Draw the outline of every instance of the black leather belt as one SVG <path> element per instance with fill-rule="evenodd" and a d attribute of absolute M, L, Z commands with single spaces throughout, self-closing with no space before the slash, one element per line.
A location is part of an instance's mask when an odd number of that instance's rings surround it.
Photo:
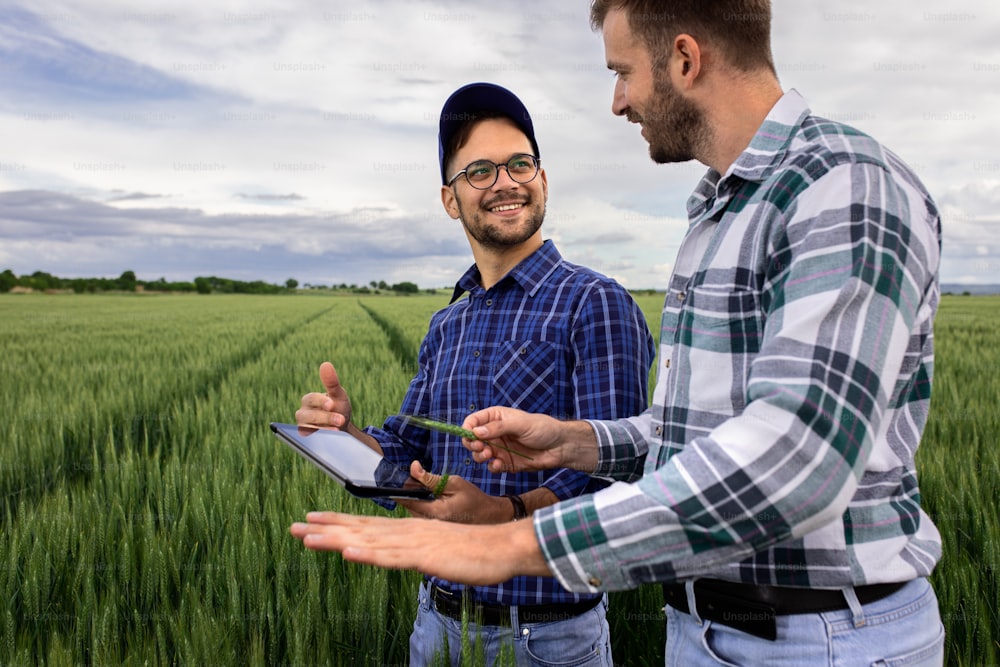
<path fill-rule="evenodd" d="M 573 603 L 567 603 L 536 605 L 521 605 L 517 606 L 519 623 L 547 623 L 568 620 L 594 608 L 602 600 L 602 596 Z M 488 604 L 468 601 L 465 605 L 469 621 L 481 625 L 510 626 L 510 606 L 495 604 Z M 463 596 L 459 593 L 453 593 L 436 586 L 430 586 L 430 593 L 433 606 L 440 613 L 456 620 L 462 620 Z"/>
<path fill-rule="evenodd" d="M 776 640 L 776 616 L 834 611 L 849 608 L 846 599 L 841 590 L 801 588 L 745 584 L 712 579 L 695 580 L 694 591 L 699 616 L 765 639 Z M 908 582 L 898 582 L 854 587 L 859 603 L 866 604 L 884 598 L 902 588 Z M 684 583 L 663 584 L 663 591 L 666 604 L 685 613 L 690 613 Z"/>

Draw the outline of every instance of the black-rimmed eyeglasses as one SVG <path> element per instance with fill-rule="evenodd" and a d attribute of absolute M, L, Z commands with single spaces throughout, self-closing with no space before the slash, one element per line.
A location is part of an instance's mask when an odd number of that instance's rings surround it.
<path fill-rule="evenodd" d="M 504 164 L 498 164 L 486 159 L 474 161 L 458 172 L 447 182 L 450 187 L 456 179 L 463 175 L 472 187 L 481 190 L 486 190 L 490 188 L 497 182 L 500 168 L 505 168 L 510 178 L 516 183 L 523 184 L 531 182 L 537 175 L 541 159 L 529 154 L 517 154 L 512 157 Z"/>

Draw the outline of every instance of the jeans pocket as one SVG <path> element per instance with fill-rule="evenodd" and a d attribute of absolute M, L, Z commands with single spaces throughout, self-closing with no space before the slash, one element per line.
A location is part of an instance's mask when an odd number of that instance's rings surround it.
<path fill-rule="evenodd" d="M 901 655 L 885 658 L 872 663 L 872 667 L 939 667 L 943 665 L 945 632 L 943 625 L 939 627 L 938 634 L 923 646 Z"/>
<path fill-rule="evenodd" d="M 603 604 L 572 619 L 549 623 L 527 624 L 521 626 L 521 636 L 515 639 L 523 642 L 523 648 L 532 665 L 539 665 L 549 667 L 583 667 L 611 665 L 610 638 Z"/>
<path fill-rule="evenodd" d="M 702 646 L 708 655 L 720 665 L 727 667 L 738 667 L 738 663 L 733 662 L 727 658 L 720 649 L 718 640 L 720 633 L 733 632 L 740 632 L 719 625 L 712 621 L 704 621 L 701 639 Z M 753 640 L 747 634 L 740 638 L 742 641 Z"/>

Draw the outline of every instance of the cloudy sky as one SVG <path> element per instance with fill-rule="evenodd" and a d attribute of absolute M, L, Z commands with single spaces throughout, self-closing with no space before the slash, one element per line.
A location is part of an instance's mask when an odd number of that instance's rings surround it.
<path fill-rule="evenodd" d="M 545 229 L 569 260 L 589 264 L 632 288 L 663 287 L 684 229 L 684 202 L 705 168 L 697 164 L 655 166 L 636 127 L 609 113 L 613 78 L 604 66 L 602 40 L 588 28 L 586 1 L 495 0 L 487 3 L 419 0 L 220 2 L 199 0 L 0 0 L 0 266 L 21 275 L 41 270 L 63 277 L 114 276 L 129 268 L 142 280 L 190 280 L 200 275 L 320 284 L 414 281 L 422 287 L 450 285 L 472 261 L 463 232 L 440 208 L 435 121 L 449 92 L 470 81 L 495 81 L 516 91 L 532 113 L 551 192 Z M 817 114 L 851 123 L 880 139 L 916 168 L 942 209 L 945 228 L 943 282 L 1000 283 L 1000 40 L 1000 6 L 992 0 L 842 0 L 836 3 L 774 0 L 773 46 L 781 84 L 802 92 Z"/>

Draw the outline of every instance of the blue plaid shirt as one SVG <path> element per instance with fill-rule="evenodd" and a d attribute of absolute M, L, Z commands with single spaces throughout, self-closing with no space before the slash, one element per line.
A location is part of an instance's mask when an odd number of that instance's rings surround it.
<path fill-rule="evenodd" d="M 534 526 L 550 567 L 570 590 L 585 591 L 633 588 L 644 582 L 710 577 L 753 583 L 822 588 L 904 581 L 929 575 L 941 555 L 940 534 L 922 508 L 914 460 L 928 412 L 933 364 L 933 321 L 938 302 L 941 231 L 938 210 L 917 177 L 895 155 L 852 127 L 813 116 L 802 98 L 791 90 L 776 104 L 744 152 L 724 175 L 710 169 L 688 202 L 690 228 L 680 248 L 665 301 L 660 332 L 660 363 L 652 407 L 639 418 L 592 423 L 599 442 L 599 472 L 622 480 L 594 494 L 543 508 L 533 515 Z"/>
<path fill-rule="evenodd" d="M 491 405 L 507 405 L 564 419 L 587 417 L 611 419 L 639 414 L 647 407 L 648 374 L 656 348 L 640 309 L 625 289 L 612 280 L 589 269 L 566 262 L 551 242 L 547 242 L 488 291 L 481 287 L 477 267 L 470 268 L 457 283 L 451 304 L 434 315 L 419 353 L 419 367 L 402 404 L 400 415 L 421 415 L 460 425 L 469 413 Z M 365 429 L 379 441 L 388 459 L 406 466 L 416 458 L 427 470 L 461 476 L 490 495 L 521 494 L 540 487 L 547 488 L 561 500 L 592 489 L 590 475 L 564 469 L 531 473 L 495 474 L 473 461 L 458 437 L 409 426 L 403 418 L 391 416 L 381 428 Z M 520 576 L 496 586 L 471 588 L 471 598 L 488 604 L 523 605 L 571 602 L 594 596 L 568 593 L 555 578 Z M 451 591 L 462 591 L 460 585 L 433 578 L 433 583 Z"/>

